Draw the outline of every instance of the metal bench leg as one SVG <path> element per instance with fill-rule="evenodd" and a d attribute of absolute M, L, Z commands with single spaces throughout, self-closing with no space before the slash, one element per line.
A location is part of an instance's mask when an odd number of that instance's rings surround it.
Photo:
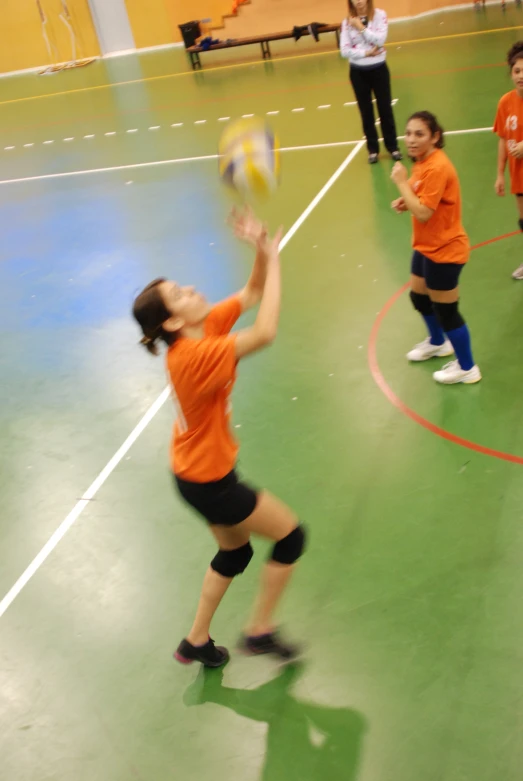
<path fill-rule="evenodd" d="M 202 68 L 201 63 L 199 52 L 190 52 L 191 63 L 193 70 L 200 69 Z"/>
<path fill-rule="evenodd" d="M 270 59 L 271 57 L 271 53 L 269 43 L 268 41 L 261 41 L 261 46 L 263 59 Z"/>

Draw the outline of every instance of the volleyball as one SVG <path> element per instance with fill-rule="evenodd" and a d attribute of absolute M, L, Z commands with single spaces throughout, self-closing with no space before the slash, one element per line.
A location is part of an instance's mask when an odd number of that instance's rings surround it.
<path fill-rule="evenodd" d="M 275 191 L 279 183 L 280 167 L 280 155 L 278 139 L 264 120 L 254 117 L 241 119 L 230 123 L 222 134 L 219 145 L 220 167 L 220 176 L 225 185 L 244 196 L 266 197 Z"/>

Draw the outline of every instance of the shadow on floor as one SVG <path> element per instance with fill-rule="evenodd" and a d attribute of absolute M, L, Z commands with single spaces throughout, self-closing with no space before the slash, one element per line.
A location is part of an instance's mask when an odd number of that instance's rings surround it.
<path fill-rule="evenodd" d="M 223 670 L 201 669 L 197 678 L 184 693 L 184 702 L 188 707 L 211 703 L 231 709 L 240 716 L 259 722 L 264 722 L 268 725 L 265 763 L 259 781 L 316 781 L 321 778 L 325 781 L 357 781 L 359 773 L 363 736 L 367 728 L 366 720 L 356 711 L 346 708 L 331 708 L 297 700 L 289 691 L 304 669 L 303 665 L 294 664 L 283 667 L 277 677 L 253 690 L 236 689 L 223 686 Z"/>

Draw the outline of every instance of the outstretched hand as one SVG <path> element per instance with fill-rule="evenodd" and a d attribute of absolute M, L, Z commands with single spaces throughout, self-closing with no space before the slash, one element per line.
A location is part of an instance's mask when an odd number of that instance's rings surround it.
<path fill-rule="evenodd" d="M 266 241 L 267 232 L 267 226 L 257 218 L 250 207 L 245 207 L 241 210 L 233 207 L 227 221 L 232 228 L 236 237 L 241 240 L 257 248 Z"/>

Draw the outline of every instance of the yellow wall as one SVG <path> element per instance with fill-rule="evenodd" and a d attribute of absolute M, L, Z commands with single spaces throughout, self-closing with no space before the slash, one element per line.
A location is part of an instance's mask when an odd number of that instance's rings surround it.
<path fill-rule="evenodd" d="M 232 8 L 233 0 L 179 0 L 125 0 L 133 34 L 137 48 L 146 47 L 182 41 L 178 25 L 190 21 L 211 18 L 215 26 L 219 26 L 223 15 L 228 14 Z"/>
<path fill-rule="evenodd" d="M 49 64 L 58 61 L 69 61 L 71 57 L 71 46 L 69 32 L 58 17 L 63 11 L 60 0 L 40 0 L 42 8 L 48 20 L 46 28 L 49 39 L 55 46 L 57 54 L 50 57 L 44 41 L 41 19 L 36 0 L 2 0 L 1 5 L 0 40 L 0 72 L 7 72 Z M 100 55 L 100 51 L 87 0 L 66 0 L 77 34 L 77 58 Z"/>

